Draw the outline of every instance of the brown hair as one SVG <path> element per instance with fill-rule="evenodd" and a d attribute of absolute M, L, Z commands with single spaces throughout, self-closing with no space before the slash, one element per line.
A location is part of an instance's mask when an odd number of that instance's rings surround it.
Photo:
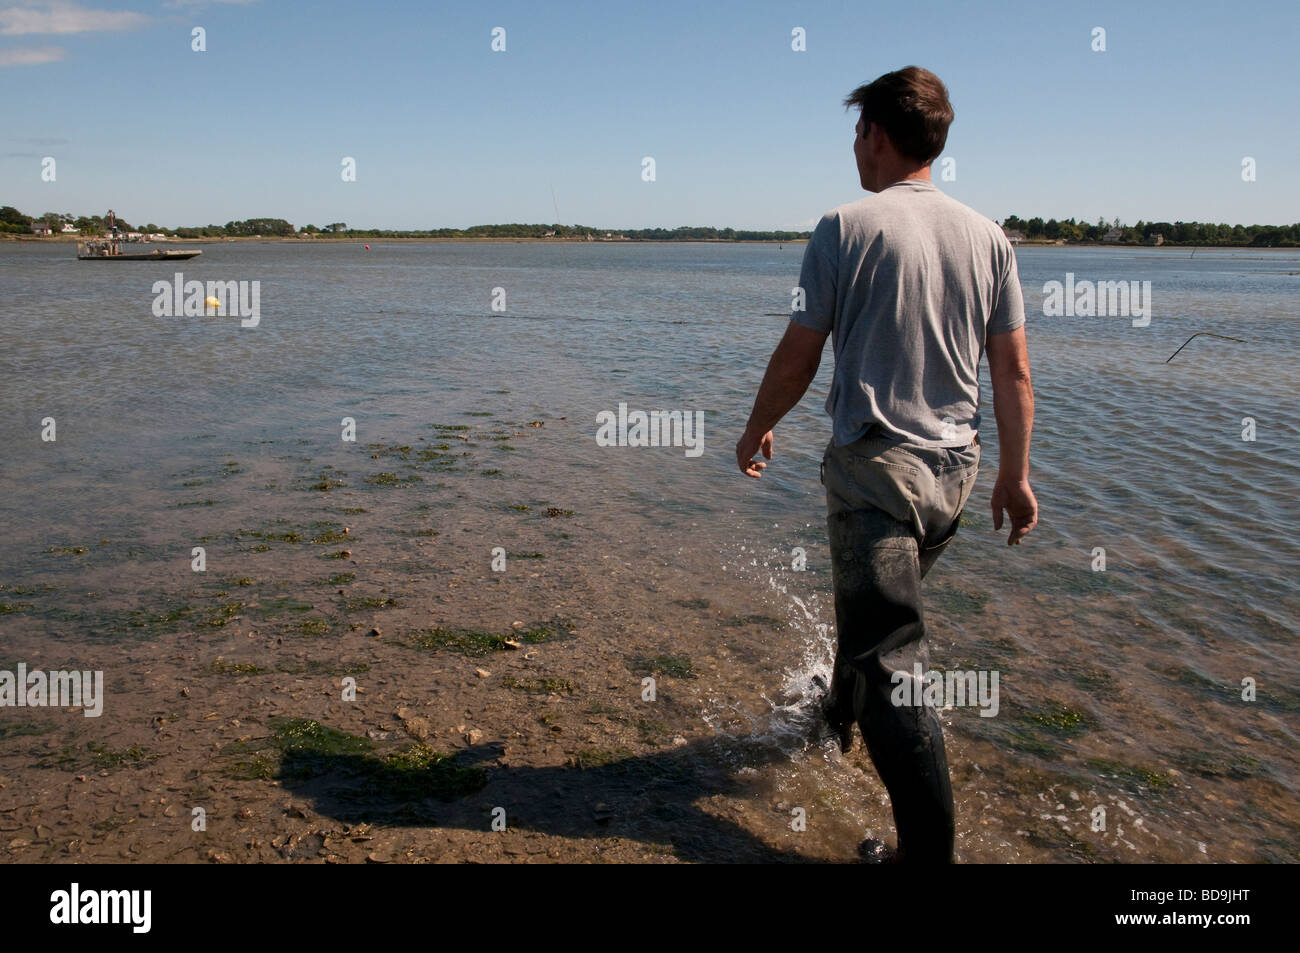
<path fill-rule="evenodd" d="M 934 72 L 915 66 L 910 66 L 881 76 L 872 82 L 858 87 L 843 101 L 846 108 L 859 106 L 864 123 L 875 123 L 882 128 L 900 154 L 925 164 L 931 163 L 944 150 L 949 126 L 955 117 L 945 85 Z"/>

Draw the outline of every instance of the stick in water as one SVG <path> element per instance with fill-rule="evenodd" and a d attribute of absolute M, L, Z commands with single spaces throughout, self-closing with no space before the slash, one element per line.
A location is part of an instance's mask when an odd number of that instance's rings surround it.
<path fill-rule="evenodd" d="M 1215 337 L 1240 343 L 1248 343 L 1243 340 L 1218 334 L 1213 332 L 1196 332 L 1167 359 L 1165 363 L 1169 363 L 1191 340 L 1200 335 L 1205 335 Z"/>

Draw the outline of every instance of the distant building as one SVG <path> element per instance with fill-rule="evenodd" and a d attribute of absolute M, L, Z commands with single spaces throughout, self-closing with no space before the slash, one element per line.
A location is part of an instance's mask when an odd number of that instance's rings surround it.
<path fill-rule="evenodd" d="M 36 223 L 31 226 L 31 230 L 33 234 L 44 236 L 52 235 L 52 229 L 47 225 L 43 223 Z"/>
<path fill-rule="evenodd" d="M 1018 244 L 1025 240 L 1025 236 L 1023 232 L 1013 229 L 1008 229 L 1004 228 L 1003 230 L 1006 237 L 1012 245 Z"/>
<path fill-rule="evenodd" d="M 554 237 L 556 233 L 554 230 L 549 230 L 544 233 L 544 237 Z"/>
<path fill-rule="evenodd" d="M 1165 241 L 1161 233 L 1153 233 L 1147 237 L 1144 244 L 1155 246 L 1163 245 Z"/>
<path fill-rule="evenodd" d="M 74 225 L 66 222 L 62 227 L 61 232 L 64 234 L 79 234 L 79 229 Z"/>
<path fill-rule="evenodd" d="M 1108 243 L 1114 243 L 1119 242 L 1122 236 L 1122 230 L 1118 227 L 1113 227 L 1103 236 L 1102 241 Z"/>

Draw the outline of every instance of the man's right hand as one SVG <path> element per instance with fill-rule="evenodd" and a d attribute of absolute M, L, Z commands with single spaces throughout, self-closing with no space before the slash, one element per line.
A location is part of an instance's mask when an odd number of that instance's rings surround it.
<path fill-rule="evenodd" d="M 1011 545 L 1016 545 L 1037 525 L 1038 505 L 1027 478 L 1017 479 L 1009 479 L 999 476 L 996 480 L 991 499 L 994 530 L 999 531 L 1002 527 L 1004 509 L 1011 518 L 1011 527 L 1007 542 Z"/>

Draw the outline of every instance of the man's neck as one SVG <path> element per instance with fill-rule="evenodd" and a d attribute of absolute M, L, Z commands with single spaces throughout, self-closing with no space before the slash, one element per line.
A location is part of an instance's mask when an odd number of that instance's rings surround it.
<path fill-rule="evenodd" d="M 908 182 L 931 182 L 930 165 L 919 167 L 910 167 L 904 166 L 892 171 L 887 175 L 881 176 L 879 186 L 871 191 L 879 192 L 893 185 Z"/>
<path fill-rule="evenodd" d="M 887 185 L 897 184 L 905 182 L 914 182 L 918 181 L 931 182 L 930 165 L 920 167 L 909 170 L 901 170 L 896 176 L 891 177 Z"/>

